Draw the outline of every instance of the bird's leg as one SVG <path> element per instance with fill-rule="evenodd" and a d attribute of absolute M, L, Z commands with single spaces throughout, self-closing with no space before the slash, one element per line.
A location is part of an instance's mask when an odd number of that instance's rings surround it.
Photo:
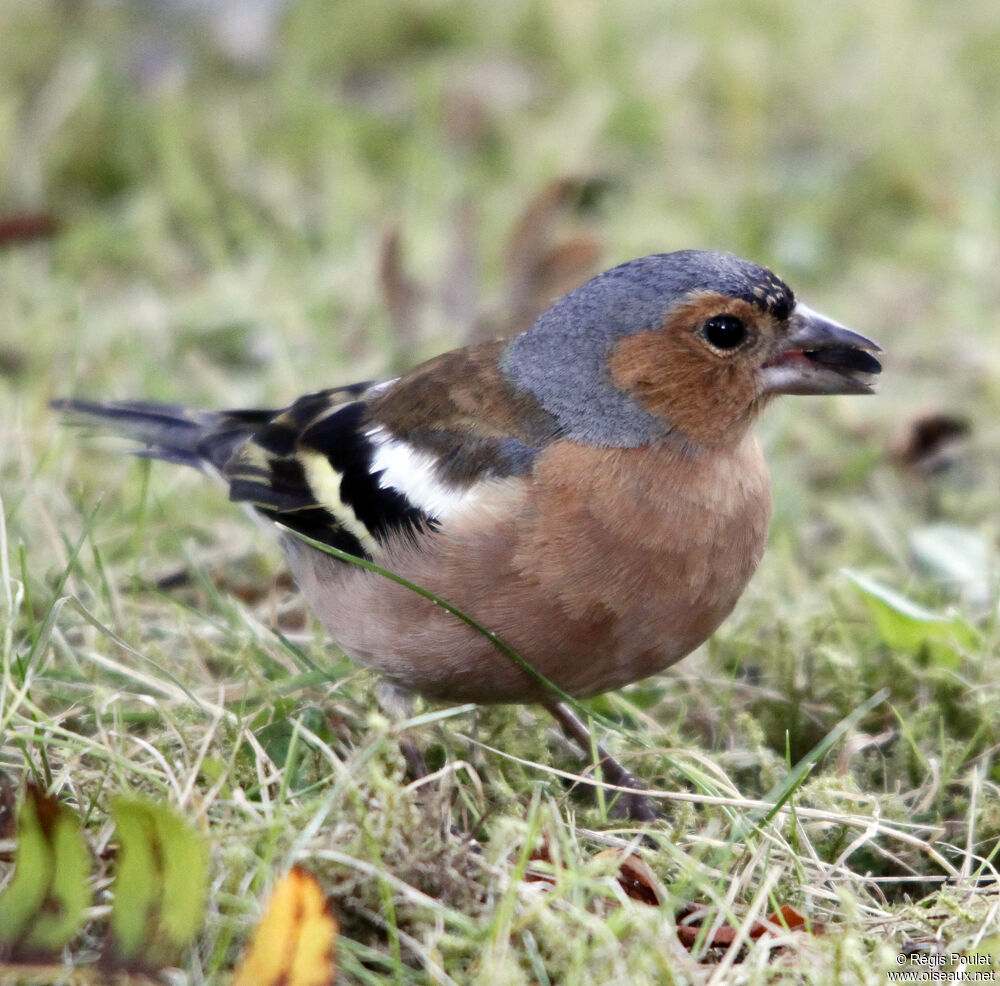
<path fill-rule="evenodd" d="M 650 798 L 640 793 L 643 785 L 607 751 L 598 743 L 596 748 L 604 780 L 608 783 L 617 787 L 634 789 L 635 793 L 620 793 L 612 807 L 612 814 L 638 821 L 647 822 L 658 820 L 659 815 L 656 806 Z M 583 722 L 562 701 L 545 702 L 545 707 L 562 728 L 564 732 L 580 746 L 585 757 L 589 756 L 593 742 L 591 734 Z"/>
<path fill-rule="evenodd" d="M 382 679 L 376 687 L 376 700 L 381 711 L 395 724 L 413 716 L 413 694 Z M 412 780 L 419 780 L 427 776 L 429 772 L 424 757 L 417 743 L 405 732 L 401 732 L 398 738 L 400 751 L 407 765 L 407 772 Z"/>

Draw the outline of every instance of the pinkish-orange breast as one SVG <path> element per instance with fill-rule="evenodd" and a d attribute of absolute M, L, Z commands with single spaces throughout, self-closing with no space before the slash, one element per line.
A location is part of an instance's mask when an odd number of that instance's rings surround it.
<path fill-rule="evenodd" d="M 757 565 L 766 537 L 771 503 L 767 473 L 757 444 L 750 436 L 735 449 L 693 454 L 677 444 L 644 449 L 603 449 L 560 441 L 540 456 L 532 478 L 501 482 L 418 544 L 401 544 L 385 558 L 386 566 L 441 596 L 511 643 L 538 671 L 572 694 L 587 695 L 622 686 L 672 665 L 706 639 L 731 610 Z M 291 555 L 299 582 L 333 637 L 356 659 L 420 693 L 458 701 L 494 702 L 539 700 L 545 691 L 484 638 L 454 617 L 398 584 L 311 551 Z"/>
<path fill-rule="evenodd" d="M 770 490 L 766 467 L 756 442 L 750 435 L 737 449 L 693 454 L 677 446 L 636 449 L 598 449 L 559 444 L 539 464 L 533 498 L 534 518 L 521 536 L 516 563 L 526 580 L 536 582 L 541 595 L 553 598 L 570 626 L 580 627 L 595 656 L 587 671 L 565 676 L 570 690 L 582 693 L 606 690 L 652 674 L 686 655 L 709 636 L 732 609 L 757 566 L 765 544 L 770 516 Z"/>

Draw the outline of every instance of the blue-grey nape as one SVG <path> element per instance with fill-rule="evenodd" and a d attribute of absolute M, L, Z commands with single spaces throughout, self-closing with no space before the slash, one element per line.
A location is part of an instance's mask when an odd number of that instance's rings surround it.
<path fill-rule="evenodd" d="M 754 303 L 784 319 L 795 305 L 792 291 L 768 269 L 728 254 L 703 251 L 681 251 L 652 255 L 624 263 L 601 274 L 556 302 L 540 316 L 534 326 L 513 340 L 504 354 L 501 366 L 518 386 L 529 391 L 558 421 L 566 437 L 589 444 L 610 447 L 638 447 L 665 436 L 667 426 L 611 384 L 607 362 L 610 350 L 623 336 L 661 328 L 667 312 L 694 291 L 715 292 Z"/>

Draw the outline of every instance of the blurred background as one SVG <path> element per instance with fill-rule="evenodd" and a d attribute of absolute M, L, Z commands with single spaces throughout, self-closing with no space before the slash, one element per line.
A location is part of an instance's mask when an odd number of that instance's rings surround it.
<path fill-rule="evenodd" d="M 128 459 L 110 457 L 60 431 L 60 452 L 46 458 L 57 428 L 45 405 L 53 396 L 148 397 L 210 406 L 281 405 L 304 391 L 388 374 L 471 339 L 518 331 L 552 299 L 601 269 L 646 253 L 693 247 L 731 251 L 775 268 L 809 304 L 883 343 L 887 354 L 878 397 L 778 401 L 759 426 L 774 476 L 776 510 L 771 552 L 731 627 L 759 642 L 762 630 L 739 613 L 773 620 L 802 618 L 802 583 L 812 582 L 818 619 L 840 566 L 866 564 L 927 599 L 953 598 L 956 580 L 976 585 L 970 602 L 981 613 L 995 584 L 1000 484 L 1000 174 L 1000 6 L 989 0 L 699 3 L 421 0 L 130 0 L 1 0 L 0 31 L 0 477 L 21 537 L 60 564 L 67 558 L 56 534 L 99 501 L 106 551 L 134 572 L 158 556 L 136 551 L 133 528 L 147 479 Z M 154 534 L 205 544 L 254 552 L 261 541 L 207 484 L 161 469 Z M 964 524 L 964 542 L 935 528 L 930 550 L 914 542 L 926 523 Z M 772 741 L 781 748 L 787 723 L 777 717 Z"/>
<path fill-rule="evenodd" d="M 769 550 L 743 601 L 710 644 L 666 675 L 594 702 L 595 709 L 644 726 L 654 747 L 706 752 L 745 797 L 761 797 L 846 716 L 885 686 L 892 694 L 798 795 L 821 807 L 874 797 L 884 818 L 925 820 L 991 858 L 1000 832 L 996 653 L 1000 520 L 1000 5 L 994 0 L 742 0 L 577 2 L 573 0 L 0 0 L 0 500 L 0 639 L 4 688 L 35 703 L 8 731 L 2 762 L 21 772 L 39 747 L 36 707 L 88 737 L 121 708 L 153 739 L 141 748 L 120 731 L 113 769 L 48 723 L 43 750 L 85 802 L 160 770 L 148 749 L 172 749 L 174 720 L 204 725 L 181 699 L 147 712 L 148 672 L 240 708 L 276 765 L 283 764 L 301 712 L 329 740 L 362 749 L 372 735 L 370 680 L 339 658 L 279 577 L 278 551 L 193 472 L 132 460 L 57 424 L 46 403 L 55 396 L 144 397 L 209 406 L 282 405 L 305 391 L 386 375 L 469 340 L 518 331 L 555 297 L 600 270 L 647 253 L 694 247 L 730 251 L 774 268 L 808 304 L 883 344 L 885 369 L 876 398 L 783 399 L 769 408 L 758 429 L 773 473 L 775 512 Z M 528 760 L 547 755 L 541 728 L 523 709 L 483 712 L 477 735 Z M 486 789 L 500 819 L 521 818 L 539 777 L 493 759 Z M 850 860 L 859 873 L 924 874 L 930 866 L 920 852 L 888 861 L 831 830 L 823 858 Z M 439 823 L 405 824 L 391 866 L 441 871 L 438 847 L 416 853 L 411 835 L 431 833 Z M 242 846 L 256 819 L 218 801 L 211 816 L 220 852 Z M 667 790 L 685 789 L 690 777 L 645 756 L 641 772 Z M 221 730 L 212 747 L 237 788 L 250 778 Z M 697 847 L 705 815 L 676 815 L 676 831 Z M 224 909 L 247 907 L 240 862 Z M 399 797 L 398 785 L 376 777 L 374 803 Z M 300 653 L 327 677 L 300 681 Z M 551 937 L 582 947 L 592 936 L 579 930 Z M 809 976 L 842 968 L 807 957 Z M 328 783 L 323 761 L 300 783 Z M 915 883 L 898 883 L 886 895 L 919 895 Z M 877 924 L 857 956 L 887 933 Z M 208 773 L 184 791 L 213 787 Z"/>
<path fill-rule="evenodd" d="M 883 342 L 889 352 L 880 406 L 978 400 L 1000 353 L 993 315 L 997 310 L 1000 8 L 987 0 L 814 3 L 642 2 L 584 5 L 562 0 L 512 0 L 506 3 L 286 0 L 3 0 L 0 7 L 0 378 L 22 394 L 33 417 L 56 391 L 119 396 L 141 393 L 208 403 L 285 400 L 303 389 L 379 374 L 479 335 L 519 329 L 548 300 L 597 270 L 645 253 L 692 247 L 728 250 L 773 267 L 811 304 Z M 883 414 L 865 401 L 844 414 Z"/>

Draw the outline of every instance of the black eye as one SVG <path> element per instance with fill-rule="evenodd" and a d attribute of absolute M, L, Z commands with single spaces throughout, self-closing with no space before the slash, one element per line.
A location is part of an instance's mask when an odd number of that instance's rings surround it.
<path fill-rule="evenodd" d="M 703 333 L 706 340 L 714 347 L 721 350 L 731 350 L 741 345 L 747 339 L 747 329 L 743 321 L 738 317 L 728 314 L 719 314 L 711 318 L 704 324 Z"/>

